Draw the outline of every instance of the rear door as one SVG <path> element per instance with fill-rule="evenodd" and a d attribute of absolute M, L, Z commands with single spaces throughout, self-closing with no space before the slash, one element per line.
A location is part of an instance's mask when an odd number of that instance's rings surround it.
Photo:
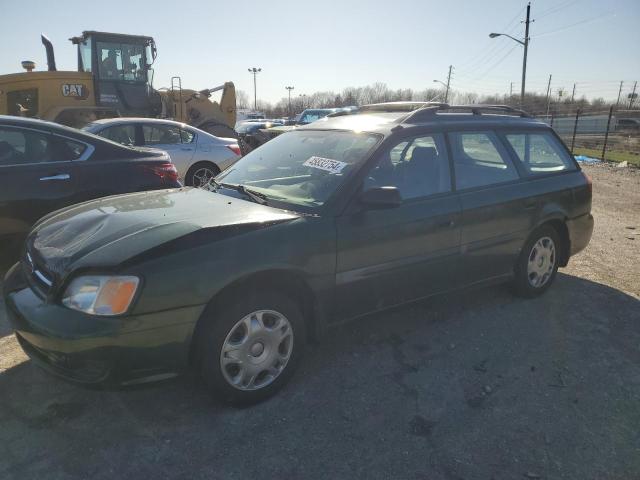
<path fill-rule="evenodd" d="M 449 289 L 455 282 L 460 240 L 460 206 L 458 196 L 452 191 L 450 167 L 443 134 L 426 134 L 403 139 L 383 151 L 363 181 L 362 190 L 385 186 L 396 186 L 404 201 L 399 207 L 381 210 L 367 210 L 356 206 L 337 219 L 338 246 L 336 288 L 336 312 L 339 318 L 347 318 L 401 303 Z"/>
<path fill-rule="evenodd" d="M 177 126 L 172 125 L 154 124 L 149 123 L 142 125 L 142 130 L 145 146 L 156 148 L 166 151 L 170 156 L 172 161 L 178 171 L 179 178 L 183 179 L 190 165 L 195 153 L 195 147 L 194 136 L 189 134 Z"/>
<path fill-rule="evenodd" d="M 512 161 L 505 146 L 496 133 L 490 130 L 452 132 L 448 134 L 453 159 L 456 188 L 459 193 L 462 209 L 461 236 L 461 280 L 466 285 L 512 273 L 515 258 L 534 223 L 538 206 L 537 201 L 523 185 L 518 168 Z"/>
<path fill-rule="evenodd" d="M 15 234 L 22 235 L 41 217 L 50 212 L 74 203 L 76 198 L 77 172 L 75 160 L 90 152 L 91 147 L 83 143 L 57 136 L 41 130 L 9 126 L 0 126 L 0 236 Z"/>

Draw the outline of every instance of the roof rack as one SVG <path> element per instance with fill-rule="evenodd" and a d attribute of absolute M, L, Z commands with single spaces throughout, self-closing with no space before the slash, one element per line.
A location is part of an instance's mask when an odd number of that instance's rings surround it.
<path fill-rule="evenodd" d="M 359 109 L 359 113 L 368 112 L 411 112 L 428 107 L 448 105 L 444 103 L 417 101 L 396 101 L 394 102 L 387 102 L 363 105 Z"/>
<path fill-rule="evenodd" d="M 527 112 L 507 105 L 484 105 L 482 104 L 460 105 L 438 104 L 436 105 L 426 106 L 422 108 L 415 110 L 405 117 L 401 119 L 401 123 L 413 123 L 419 121 L 424 121 L 432 118 L 438 113 L 472 113 L 473 115 L 492 114 L 504 114 L 521 117 L 532 118 Z"/>

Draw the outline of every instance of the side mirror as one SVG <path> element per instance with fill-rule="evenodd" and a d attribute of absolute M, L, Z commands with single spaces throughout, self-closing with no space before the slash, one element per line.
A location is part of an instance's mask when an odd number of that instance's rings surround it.
<path fill-rule="evenodd" d="M 389 186 L 382 187 L 377 187 L 369 189 L 363 192 L 362 193 L 359 198 L 360 203 L 372 209 L 378 209 L 395 208 L 402 204 L 402 197 L 397 187 Z"/>

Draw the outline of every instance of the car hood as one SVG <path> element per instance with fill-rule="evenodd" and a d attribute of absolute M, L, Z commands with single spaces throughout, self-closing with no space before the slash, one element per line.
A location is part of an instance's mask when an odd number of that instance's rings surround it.
<path fill-rule="evenodd" d="M 108 197 L 83 203 L 54 212 L 41 220 L 30 233 L 27 246 L 31 255 L 45 266 L 46 270 L 59 277 L 77 268 L 117 266 L 155 248 L 186 237 L 198 235 L 198 241 L 213 241 L 221 235 L 228 236 L 296 219 L 298 214 L 195 188 L 177 189 L 135 193 Z M 173 249 L 193 247 L 193 242 L 173 242 Z"/>

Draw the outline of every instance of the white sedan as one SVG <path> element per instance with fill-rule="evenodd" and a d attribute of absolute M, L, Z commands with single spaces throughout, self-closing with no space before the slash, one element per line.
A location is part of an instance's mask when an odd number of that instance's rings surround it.
<path fill-rule="evenodd" d="M 170 156 L 177 170 L 180 181 L 187 186 L 206 187 L 213 177 L 233 164 L 242 156 L 236 139 L 218 137 L 183 123 L 162 119 L 121 117 L 117 118 L 97 120 L 83 127 L 84 130 L 122 144 L 135 146 L 150 147 L 166 151 Z"/>

